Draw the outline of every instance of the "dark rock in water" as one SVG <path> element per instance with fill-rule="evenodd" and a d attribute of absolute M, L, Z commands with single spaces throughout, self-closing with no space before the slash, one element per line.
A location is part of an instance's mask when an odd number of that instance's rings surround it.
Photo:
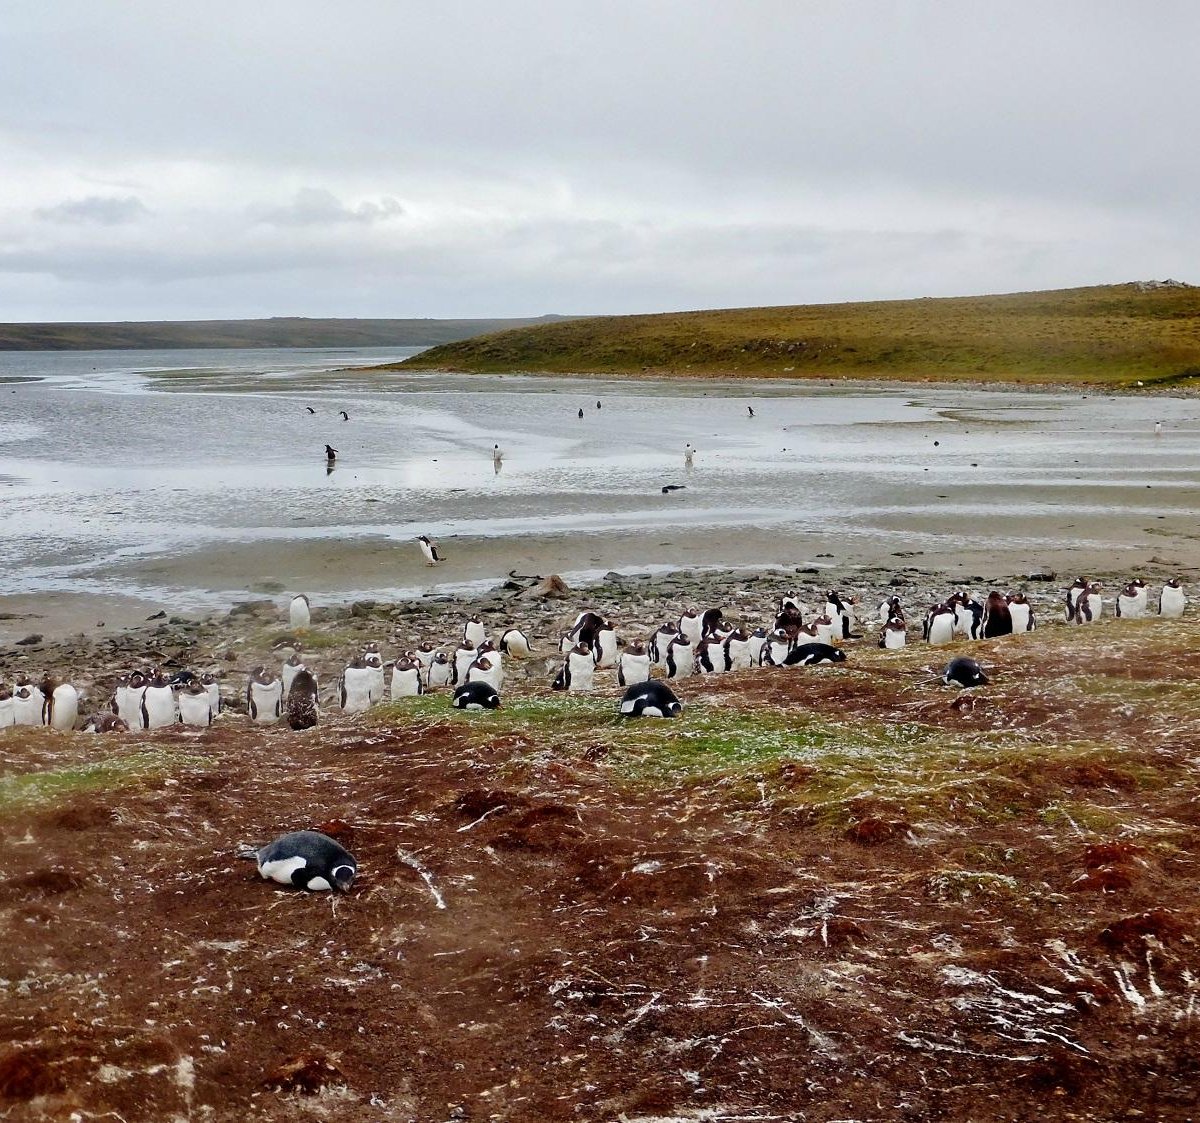
<path fill-rule="evenodd" d="M 664 495 L 674 491 L 685 489 L 687 485 L 664 485 L 661 490 Z"/>
<path fill-rule="evenodd" d="M 1056 580 L 1056 576 L 1053 571 L 1042 568 L 1030 572 L 1026 575 L 1026 579 L 1032 581 L 1042 581 L 1047 582 Z"/>
<path fill-rule="evenodd" d="M 171 616 L 167 622 L 171 625 L 187 625 L 191 623 L 188 619 L 177 616 Z"/>
<path fill-rule="evenodd" d="M 26 646 L 38 644 L 42 642 L 44 637 L 39 633 L 33 633 L 20 640 L 16 641 L 16 646 Z"/>
<path fill-rule="evenodd" d="M 819 575 L 822 571 L 818 568 L 820 567 L 811 566 L 807 567 L 798 567 L 794 570 L 797 574 L 810 575 Z"/>
<path fill-rule="evenodd" d="M 604 576 L 603 580 L 607 583 L 618 583 L 625 580 L 625 576 L 617 571 L 609 571 Z"/>
<path fill-rule="evenodd" d="M 373 600 L 362 600 L 353 602 L 350 611 L 352 617 L 359 618 L 364 618 L 372 615 L 377 606 L 377 602 Z"/>
<path fill-rule="evenodd" d="M 165 619 L 167 615 L 166 610 L 162 610 L 145 618 L 148 621 L 152 620 Z"/>

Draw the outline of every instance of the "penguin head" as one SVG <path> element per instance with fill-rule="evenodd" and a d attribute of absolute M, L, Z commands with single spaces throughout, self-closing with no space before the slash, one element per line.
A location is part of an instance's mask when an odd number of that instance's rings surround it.
<path fill-rule="evenodd" d="M 627 653 L 636 656 L 641 656 L 645 654 L 646 650 L 646 645 L 642 642 L 636 640 L 629 643 L 626 648 Z"/>
<path fill-rule="evenodd" d="M 573 655 L 574 654 L 591 656 L 591 648 L 585 641 L 581 641 L 576 644 L 572 650 Z"/>
<path fill-rule="evenodd" d="M 181 692 L 193 696 L 204 696 L 208 693 L 206 687 L 202 684 L 198 678 L 193 678 L 183 686 Z"/>
<path fill-rule="evenodd" d="M 479 656 L 472 665 L 474 668 L 484 672 L 490 671 L 493 666 L 492 662 L 485 656 Z"/>
<path fill-rule="evenodd" d="M 152 673 L 148 682 L 148 686 L 160 689 L 165 688 L 169 688 L 170 684 L 169 680 L 164 671 L 160 668 L 155 668 Z"/>
<path fill-rule="evenodd" d="M 346 864 L 340 864 L 332 869 L 330 873 L 332 885 L 338 890 L 345 892 L 349 890 L 356 876 L 356 867 Z"/>
<path fill-rule="evenodd" d="M 7 701 L 13 698 L 13 690 L 6 685 L 0 683 L 0 701 Z"/>

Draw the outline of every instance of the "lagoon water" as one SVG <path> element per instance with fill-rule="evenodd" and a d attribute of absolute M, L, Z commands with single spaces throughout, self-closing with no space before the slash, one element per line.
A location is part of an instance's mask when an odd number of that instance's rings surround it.
<path fill-rule="evenodd" d="M 1196 501 L 1200 496 L 1200 402 L 1195 399 L 829 382 L 642 381 L 371 372 L 353 369 L 406 356 L 412 349 L 0 352 L 0 594 L 58 591 L 133 595 L 191 610 L 221 605 L 238 596 L 303 588 L 316 596 L 412 595 L 440 582 L 450 587 L 488 584 L 509 571 L 564 573 L 577 580 L 616 567 L 627 571 L 712 565 L 852 567 L 887 564 L 899 555 L 976 568 L 1078 557 L 1080 567 L 1135 565 L 1167 552 L 1182 568 L 1197 565 Z M 420 532 L 438 537 L 449 560 L 439 570 L 426 570 L 411 539 Z M 324 444 L 339 449 L 336 469 L 327 474 Z M 497 442 L 506 454 L 497 473 L 490 452 Z M 682 453 L 688 441 L 698 448 L 690 471 Z"/>

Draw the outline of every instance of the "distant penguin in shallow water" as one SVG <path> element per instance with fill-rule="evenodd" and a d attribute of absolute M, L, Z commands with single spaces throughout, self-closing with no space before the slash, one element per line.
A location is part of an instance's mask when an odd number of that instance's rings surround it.
<path fill-rule="evenodd" d="M 283 691 L 282 680 L 261 664 L 252 672 L 247 685 L 247 704 L 248 712 L 253 721 L 260 724 L 272 724 L 278 721 L 282 713 Z"/>
<path fill-rule="evenodd" d="M 291 627 L 296 629 L 309 628 L 311 621 L 311 615 L 309 598 L 304 594 L 296 594 L 290 603 L 289 610 L 289 623 Z"/>
<path fill-rule="evenodd" d="M 633 684 L 626 690 L 617 710 L 621 716 L 632 717 L 648 717 L 671 718 L 679 716 L 682 710 L 682 705 L 672 690 L 662 682 L 649 680 Z"/>
<path fill-rule="evenodd" d="M 357 864 L 352 855 L 333 839 L 319 832 L 304 830 L 284 835 L 256 851 L 244 852 L 238 856 L 255 859 L 262 878 L 309 891 L 349 891 L 357 872 Z"/>
<path fill-rule="evenodd" d="M 453 694 L 451 703 L 454 708 L 466 710 L 492 710 L 501 708 L 501 701 L 499 693 L 490 684 L 483 682 L 471 682 L 463 684 L 456 688 Z"/>
<path fill-rule="evenodd" d="M 617 665 L 618 684 L 625 687 L 648 680 L 650 676 L 651 659 L 645 644 L 640 641 L 631 641 L 621 653 Z"/>
<path fill-rule="evenodd" d="M 420 548 L 428 566 L 435 566 L 440 563 L 443 559 L 436 544 L 427 536 L 422 535 L 416 539 L 420 544 Z"/>
<path fill-rule="evenodd" d="M 584 417 L 584 410 L 581 408 L 579 408 L 578 413 L 578 418 L 581 419 Z"/>
<path fill-rule="evenodd" d="M 314 408 L 310 406 L 306 406 L 305 408 L 310 415 L 312 415 L 316 412 Z"/>
<path fill-rule="evenodd" d="M 349 419 L 348 413 L 345 411 L 339 411 L 343 421 L 348 421 Z"/>
<path fill-rule="evenodd" d="M 980 666 L 975 660 L 967 657 L 957 657 L 949 662 L 942 675 L 942 681 L 947 684 L 965 688 L 989 684 L 989 679 Z"/>
<path fill-rule="evenodd" d="M 301 669 L 293 678 L 284 702 L 284 711 L 286 722 L 291 729 L 297 731 L 315 727 L 319 720 L 319 706 L 318 687 L 316 679 L 307 669 Z"/>
<path fill-rule="evenodd" d="M 1160 594 L 1158 611 L 1160 616 L 1170 618 L 1178 618 L 1183 615 L 1186 605 L 1186 596 L 1178 578 L 1172 578 L 1165 583 Z"/>
<path fill-rule="evenodd" d="M 784 660 L 784 666 L 810 666 L 828 663 L 846 662 L 846 653 L 839 648 L 828 643 L 813 643 L 801 644 L 788 653 Z"/>
<path fill-rule="evenodd" d="M 331 465 L 335 462 L 339 451 L 335 449 L 326 443 L 325 448 L 327 463 Z"/>

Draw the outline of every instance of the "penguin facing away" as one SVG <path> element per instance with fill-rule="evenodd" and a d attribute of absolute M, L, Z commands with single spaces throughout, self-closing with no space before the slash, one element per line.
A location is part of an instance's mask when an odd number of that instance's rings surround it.
<path fill-rule="evenodd" d="M 990 680 L 975 660 L 967 657 L 957 657 L 949 662 L 942 675 L 942 681 L 946 684 L 965 688 L 989 684 Z"/>
<path fill-rule="evenodd" d="M 293 730 L 298 731 L 315 727 L 319 720 L 318 686 L 315 677 L 306 669 L 301 669 L 293 678 L 286 698 L 284 711 L 288 726 Z"/>
<path fill-rule="evenodd" d="M 626 691 L 619 704 L 618 711 L 621 716 L 632 717 L 648 717 L 671 718 L 679 716 L 682 710 L 682 705 L 672 690 L 664 682 L 647 680 L 630 686 Z"/>
<path fill-rule="evenodd" d="M 336 460 L 339 451 L 326 444 L 325 448 L 327 463 L 328 464 L 332 465 Z"/>
<path fill-rule="evenodd" d="M 286 834 L 256 851 L 243 852 L 238 856 L 254 858 L 261 878 L 308 891 L 349 891 L 357 873 L 357 864 L 352 855 L 333 839 L 316 831 L 304 830 Z"/>
<path fill-rule="evenodd" d="M 68 683 L 57 684 L 47 681 L 42 687 L 45 700 L 44 724 L 53 728 L 68 731 L 74 729 L 78 716 L 79 694 L 75 687 Z"/>
<path fill-rule="evenodd" d="M 469 644 L 476 649 L 487 640 L 487 631 L 486 626 L 477 614 L 471 616 L 464 625 L 463 634 L 463 642 Z"/>
<path fill-rule="evenodd" d="M 510 655 L 516 658 L 522 658 L 532 655 L 532 648 L 529 640 L 525 633 L 518 628 L 511 628 L 503 632 L 499 645 L 499 649 L 502 653 Z"/>
<path fill-rule="evenodd" d="M 988 639 L 1012 634 L 1014 630 L 1013 620 L 1007 599 L 998 591 L 994 590 L 989 593 L 984 605 L 980 628 L 980 633 L 983 639 Z"/>
<path fill-rule="evenodd" d="M 924 640 L 933 645 L 943 645 L 953 641 L 955 633 L 955 615 L 953 607 L 944 603 L 931 607 L 926 616 L 923 626 Z"/>
<path fill-rule="evenodd" d="M 297 629 L 308 628 L 311 622 L 311 615 L 309 598 L 304 593 L 296 595 L 289 604 L 289 626 Z"/>

